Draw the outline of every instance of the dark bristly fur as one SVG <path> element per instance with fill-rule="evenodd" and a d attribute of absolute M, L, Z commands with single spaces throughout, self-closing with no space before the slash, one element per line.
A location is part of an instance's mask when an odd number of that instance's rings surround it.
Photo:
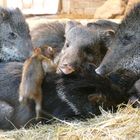
<path fill-rule="evenodd" d="M 139 54 L 139 48 L 140 40 L 139 42 L 140 33 L 139 20 L 137 16 L 139 16 L 140 4 L 138 4 L 124 19 L 120 25 L 110 44 L 111 53 L 113 52 L 112 56 L 108 59 L 114 63 L 109 63 L 109 67 L 114 68 L 109 75 L 109 78 L 100 76 L 95 73 L 95 66 L 87 61 L 80 66 L 79 71 L 76 71 L 68 75 L 47 74 L 43 82 L 42 88 L 43 90 L 42 112 L 42 116 L 46 119 L 48 119 L 47 113 L 58 118 L 62 119 L 83 118 L 89 117 L 100 114 L 99 105 L 103 105 L 104 109 L 115 107 L 121 103 L 125 103 L 129 100 L 130 96 L 127 92 L 130 89 L 126 86 L 131 86 L 134 82 L 132 78 L 136 78 L 139 74 L 140 59 Z M 29 107 L 20 105 L 18 99 L 18 92 L 19 84 L 21 79 L 21 75 L 22 63 L 13 62 L 9 63 L 0 63 L 0 110 L 2 110 L 4 105 L 4 112 L 2 111 L 0 113 L 0 129 L 12 129 L 13 127 L 10 122 L 12 122 L 18 129 L 24 125 L 29 121 L 35 117 L 35 112 L 34 107 L 35 105 L 31 102 Z M 81 31 L 82 27 L 77 26 L 72 28 L 66 33 L 66 39 L 73 37 L 72 43 L 89 43 L 91 45 L 91 40 L 93 41 L 95 38 L 95 45 L 97 42 L 97 34 L 93 37 L 91 37 L 92 33 L 90 32 L 82 33 L 90 30 L 89 28 Z M 70 35 L 70 32 L 75 28 L 79 29 L 73 33 L 77 33 L 77 36 Z M 101 102 L 95 101 L 93 99 L 101 99 Z M 79 36 L 80 33 L 80 41 L 75 41 Z M 89 36 L 88 41 L 82 38 L 86 39 L 87 35 Z M 131 64 L 135 64 L 137 61 L 137 65 L 129 65 Z M 85 48 L 86 44 L 81 48 Z M 133 26 L 133 21 L 134 23 L 135 26 Z M 124 89 L 121 87 L 125 86 Z M 117 58 L 115 60 L 112 58 Z M 129 79 L 131 81 L 129 84 Z M 89 50 L 86 51 L 89 53 Z M 125 80 L 122 79 L 125 78 Z"/>
<path fill-rule="evenodd" d="M 24 61 L 30 54 L 30 53 L 32 50 L 31 40 L 29 32 L 29 28 L 22 13 L 21 12 L 18 8 L 14 9 L 7 9 L 0 7 L 0 60 L 3 61 Z"/>
<path fill-rule="evenodd" d="M 96 70 L 97 74 L 103 75 L 108 74 L 109 78 L 122 89 L 125 89 L 126 93 L 124 95 L 131 97 L 129 102 L 133 102 L 137 99 L 139 99 L 140 95 L 138 94 L 139 90 L 133 90 L 132 91 L 133 87 L 130 92 L 130 89 L 133 85 L 137 81 L 140 77 L 140 3 L 138 3 L 138 4 L 134 6 L 128 14 L 124 18 L 118 28 L 115 35 L 113 40 L 112 41 L 109 45 L 109 50 L 100 65 Z"/>
<path fill-rule="evenodd" d="M 133 72 L 137 75 L 139 75 L 140 73 L 140 32 L 140 3 L 134 6 L 134 7 L 122 21 L 117 30 L 113 40 L 112 41 L 109 45 L 110 48 L 100 65 L 96 70 L 99 74 L 103 75 L 113 71 L 115 71 L 119 69 L 125 69 L 129 70 Z"/>
<path fill-rule="evenodd" d="M 91 64 L 86 64 L 88 65 L 83 66 L 82 71 L 80 72 L 67 75 L 47 74 L 42 86 L 43 91 L 42 112 L 42 117 L 48 119 L 48 113 L 55 117 L 62 119 L 83 118 L 94 116 L 90 114 L 96 114 L 96 115 L 100 114 L 99 104 L 92 104 L 88 99 L 88 95 L 101 93 L 106 96 L 108 100 L 113 102 L 115 104 L 114 108 L 118 104 L 127 101 L 127 98 L 119 88 L 115 87 L 110 83 L 108 79 L 101 77 L 96 74 L 94 70 L 95 66 Z M 18 91 L 19 85 L 21 78 L 22 63 L 16 63 L 0 63 L 0 84 L 0 111 L 3 107 L 2 102 L 3 102 L 5 108 L 5 112 L 0 112 L 0 129 L 9 129 L 13 128 L 10 121 L 15 125 L 15 127 L 19 128 L 26 124 L 29 121 L 36 117 L 35 116 L 34 104 L 31 101 L 30 106 L 24 106 L 19 103 L 18 98 Z M 107 103 L 102 107 L 108 108 Z M 108 106 L 112 108 L 112 103 Z M 31 120 L 31 125 L 33 122 Z"/>

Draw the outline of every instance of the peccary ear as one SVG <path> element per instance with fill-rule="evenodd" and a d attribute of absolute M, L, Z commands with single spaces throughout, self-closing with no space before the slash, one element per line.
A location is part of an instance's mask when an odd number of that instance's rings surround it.
<path fill-rule="evenodd" d="M 18 8 L 14 9 L 19 13 L 23 14 L 22 13 L 21 10 Z"/>
<path fill-rule="evenodd" d="M 6 10 L 3 10 L 1 13 L 1 17 L 4 18 L 5 18 L 7 14 Z"/>
<path fill-rule="evenodd" d="M 80 24 L 79 22 L 73 21 L 69 21 L 66 23 L 65 32 L 66 33 L 71 29 L 76 26 Z"/>
<path fill-rule="evenodd" d="M 115 31 L 111 29 L 107 30 L 106 30 L 101 33 L 102 34 L 101 37 L 102 41 L 106 44 L 106 48 L 109 49 L 111 47 L 108 46 L 109 42 L 113 41 L 112 40 L 115 36 Z"/>
<path fill-rule="evenodd" d="M 89 29 L 94 30 L 99 29 L 97 28 L 102 28 L 101 25 L 98 24 L 94 22 L 90 22 L 92 23 L 87 23 L 87 25 L 86 25 Z"/>
<path fill-rule="evenodd" d="M 7 10 L 2 8 L 0 8 L 0 19 L 3 20 L 7 19 L 9 15 Z"/>
<path fill-rule="evenodd" d="M 115 35 L 115 31 L 111 29 L 110 30 L 106 30 L 105 32 L 105 36 L 108 37 L 114 37 Z"/>
<path fill-rule="evenodd" d="M 88 23 L 87 22 L 87 27 L 90 27 L 96 25 L 96 23 L 92 22 Z"/>

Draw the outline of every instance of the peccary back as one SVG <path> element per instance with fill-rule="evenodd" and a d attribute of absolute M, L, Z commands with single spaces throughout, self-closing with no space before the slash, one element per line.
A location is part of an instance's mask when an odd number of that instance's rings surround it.
<path fill-rule="evenodd" d="M 48 74 L 44 80 L 42 87 L 43 92 L 42 115 L 43 118 L 48 119 L 53 116 L 58 118 L 63 119 L 83 118 L 90 117 L 94 114 L 96 115 L 100 114 L 99 105 L 101 105 L 105 102 L 105 108 L 108 108 L 108 100 L 109 102 L 109 106 L 116 105 L 123 102 L 127 100 L 125 94 L 118 88 L 112 85 L 108 79 L 98 76 L 95 72 L 95 66 L 91 64 L 86 64 L 88 65 L 84 65 L 81 71 L 68 75 Z M 23 126 L 28 122 L 32 124 L 37 122 L 29 120 L 34 120 L 35 116 L 35 106 L 34 102 L 30 102 L 29 106 L 20 104 L 18 100 L 18 93 L 19 85 L 21 78 L 22 63 L 14 62 L 9 63 L 0 63 L 0 109 L 5 111 L 0 111 L 0 129 L 12 129 L 13 127 L 10 122 L 16 127 L 19 128 Z M 91 103 L 88 97 L 92 94 L 101 94 L 105 96 L 107 100 L 101 102 L 104 102 L 100 104 L 96 103 Z"/>

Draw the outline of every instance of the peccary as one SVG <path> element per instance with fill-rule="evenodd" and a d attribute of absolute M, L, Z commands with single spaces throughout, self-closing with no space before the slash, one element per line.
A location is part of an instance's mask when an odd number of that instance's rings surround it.
<path fill-rule="evenodd" d="M 101 75 L 104 75 L 111 72 L 114 72 L 119 69 L 124 69 L 129 70 L 135 73 L 136 76 L 138 76 L 140 72 L 140 38 L 139 40 L 140 34 L 140 25 L 139 27 L 140 21 L 140 11 L 139 13 L 140 7 L 140 3 L 138 3 L 122 21 L 117 30 L 112 41 L 109 45 L 109 49 L 106 55 L 100 65 L 96 70 L 97 73 Z"/>
<path fill-rule="evenodd" d="M 75 72 L 69 75 L 63 75 L 47 74 L 42 86 L 43 99 L 42 104 L 42 116 L 45 120 L 49 119 L 54 116 L 60 119 L 69 119 L 82 117 L 85 118 L 93 115 L 90 114 L 94 114 L 96 115 L 100 114 L 99 105 L 98 103 L 94 103 L 89 100 L 91 94 L 94 95 L 99 93 L 103 94 L 106 98 L 106 103 L 108 100 L 114 102 L 114 106 L 122 102 L 127 101 L 127 97 L 123 96 L 122 91 L 110 83 L 108 79 L 98 76 L 95 72 L 95 66 L 92 64 L 85 64 L 82 68 L 80 72 Z M 0 129 L 13 129 L 14 127 L 19 128 L 31 122 L 31 124 L 36 123 L 33 118 L 35 118 L 35 111 L 33 102 L 31 102 L 30 106 L 24 106 L 19 103 L 18 98 L 18 92 L 19 84 L 21 79 L 21 75 L 22 63 L 18 62 L 12 62 L 8 63 L 0 63 L 0 102 Z"/>
<path fill-rule="evenodd" d="M 65 39 L 64 35 L 65 31 L 65 24 L 61 22 L 50 22 L 52 23 L 41 24 L 36 27 L 35 28 L 31 30 L 31 34 L 33 45 L 33 46 L 38 47 L 45 46 L 43 45 L 48 45 L 56 49 L 56 53 L 59 53 L 61 50 L 64 44 Z"/>
<path fill-rule="evenodd" d="M 112 30 L 115 28 L 116 30 L 116 25 L 115 23 L 115 27 L 113 29 L 110 25 L 110 30 L 108 24 L 107 26 L 101 23 L 97 24 L 91 23 L 87 24 L 87 26 L 84 26 L 78 23 L 71 21 L 70 21 L 66 23 L 65 34 L 66 40 L 59 57 L 60 57 L 58 64 L 58 71 L 63 73 L 68 74 L 80 68 L 82 63 L 91 62 L 98 66 L 99 65 L 107 50 L 106 45 L 107 40 L 110 40 L 111 36 L 115 35 L 114 34 L 114 30 Z M 99 25 L 98 27 L 95 25 Z"/>
<path fill-rule="evenodd" d="M 23 16 L 21 12 L 18 8 L 14 9 L 5 9 L 1 7 L 0 8 L 0 61 L 23 61 L 29 56 L 31 51 L 32 51 L 31 38 L 30 39 L 29 29 L 27 23 L 26 24 L 25 19 Z"/>

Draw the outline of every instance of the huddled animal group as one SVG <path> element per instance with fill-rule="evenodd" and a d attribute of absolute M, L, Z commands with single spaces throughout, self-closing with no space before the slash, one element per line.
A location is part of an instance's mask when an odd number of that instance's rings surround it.
<path fill-rule="evenodd" d="M 121 23 L 118 24 L 107 20 L 101 20 L 85 25 L 75 21 L 69 21 L 66 23 L 57 22 L 42 24 L 35 28 L 30 32 L 27 24 L 20 10 L 16 9 L 12 10 L 0 8 L 0 129 L 8 129 L 19 128 L 25 126 L 30 126 L 30 124 L 35 124 L 40 121 L 44 123 L 54 117 L 61 119 L 75 119 L 90 117 L 101 114 L 99 107 L 100 106 L 107 110 L 113 107 L 115 111 L 120 103 L 131 103 L 135 107 L 140 107 L 139 101 L 140 95 L 140 31 L 140 3 L 138 3 L 124 18 Z"/>

